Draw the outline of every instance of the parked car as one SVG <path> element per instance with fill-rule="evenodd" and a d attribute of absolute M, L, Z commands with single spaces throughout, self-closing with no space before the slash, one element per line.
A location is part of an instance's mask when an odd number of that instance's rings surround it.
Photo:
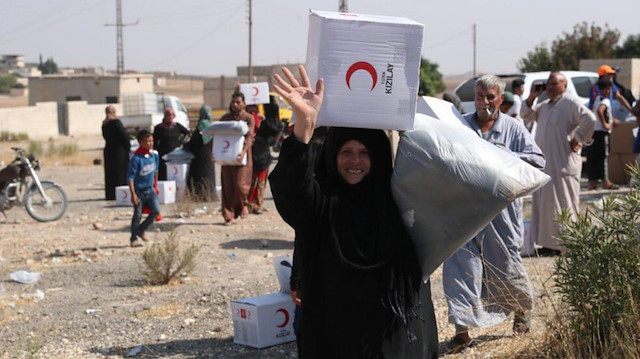
<path fill-rule="evenodd" d="M 561 71 L 567 79 L 567 91 L 571 94 L 578 97 L 586 106 L 589 101 L 589 93 L 591 86 L 598 81 L 598 74 L 594 72 L 578 71 Z M 503 79 L 506 83 L 506 91 L 512 91 L 511 82 L 518 77 L 524 81 L 524 92 L 522 96 L 523 100 L 528 97 L 532 83 L 538 81 L 546 81 L 550 74 L 549 70 L 544 72 L 521 73 L 513 74 L 497 74 L 497 76 Z M 463 112 L 466 113 L 475 111 L 474 99 L 475 95 L 475 82 L 478 77 L 474 77 L 458 85 L 454 91 L 460 98 Z M 537 101 L 541 101 L 547 98 L 545 91 L 543 94 L 538 97 Z"/>

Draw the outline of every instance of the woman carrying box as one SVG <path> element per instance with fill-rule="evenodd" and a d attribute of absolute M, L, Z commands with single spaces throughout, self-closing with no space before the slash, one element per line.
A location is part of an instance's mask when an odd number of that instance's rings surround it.
<path fill-rule="evenodd" d="M 276 74 L 276 91 L 292 105 L 297 119 L 294 134 L 283 143 L 278 164 L 269 179 L 276 206 L 283 219 L 300 234 L 296 249 L 301 257 L 301 303 L 303 308 L 301 358 L 437 358 L 437 331 L 428 282 L 423 284 L 414 248 L 402 223 L 399 212 L 391 195 L 390 181 L 392 170 L 390 143 L 382 130 L 331 128 L 320 153 L 318 168 L 314 178 L 314 161 L 310 142 L 323 95 L 323 82 L 319 80 L 314 94 L 304 68 L 300 66 L 301 85 L 287 69 L 282 69 L 289 83 Z"/>

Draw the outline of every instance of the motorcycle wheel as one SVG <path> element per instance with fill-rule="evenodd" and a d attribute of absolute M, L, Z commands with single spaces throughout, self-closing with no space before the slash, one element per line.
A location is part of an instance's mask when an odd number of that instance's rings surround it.
<path fill-rule="evenodd" d="M 33 185 L 27 192 L 24 197 L 24 203 L 27 213 L 36 220 L 42 222 L 54 221 L 62 217 L 66 210 L 68 204 L 66 195 L 61 187 L 57 184 L 51 181 L 41 181 L 42 188 L 49 199 L 49 202 L 43 197 L 36 185 Z"/>

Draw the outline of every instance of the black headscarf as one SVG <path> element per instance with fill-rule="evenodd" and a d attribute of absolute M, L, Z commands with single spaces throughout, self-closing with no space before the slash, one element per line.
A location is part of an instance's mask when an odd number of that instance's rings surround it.
<path fill-rule="evenodd" d="M 392 312 L 393 319 L 389 326 L 389 331 L 401 324 L 408 328 L 409 321 L 417 316 L 418 297 L 421 275 L 414 247 L 409 238 L 391 194 L 392 157 L 389 140 L 382 130 L 343 128 L 330 128 L 322 148 L 317 166 L 316 178 L 322 188 L 324 194 L 329 196 L 331 203 L 331 221 L 344 264 L 360 270 L 373 270 L 380 275 L 381 293 L 368 293 L 368 295 L 378 295 L 384 306 Z M 355 140 L 363 144 L 368 150 L 371 163 L 370 172 L 356 185 L 348 185 L 337 171 L 337 155 L 341 147 L 350 140 Z"/>

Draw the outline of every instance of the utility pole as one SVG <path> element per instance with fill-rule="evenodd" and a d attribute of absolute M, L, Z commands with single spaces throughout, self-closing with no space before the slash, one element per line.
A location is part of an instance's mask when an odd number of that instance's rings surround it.
<path fill-rule="evenodd" d="M 344 13 L 348 12 L 348 7 L 347 0 L 339 0 L 339 12 L 343 12 Z"/>
<path fill-rule="evenodd" d="M 116 0 L 116 24 L 105 24 L 105 26 L 115 26 L 117 31 L 117 74 L 122 75 L 124 72 L 124 62 L 123 41 L 122 28 L 126 26 L 138 25 L 138 20 L 134 23 L 124 24 L 122 22 L 122 7 L 121 0 Z"/>
<path fill-rule="evenodd" d="M 249 29 L 249 36 L 248 57 L 248 82 L 252 82 L 253 75 L 252 62 L 252 0 L 248 0 L 249 2 L 249 13 L 248 17 Z"/>
<path fill-rule="evenodd" d="M 473 27 L 473 77 L 476 77 L 476 25 L 474 22 Z"/>

